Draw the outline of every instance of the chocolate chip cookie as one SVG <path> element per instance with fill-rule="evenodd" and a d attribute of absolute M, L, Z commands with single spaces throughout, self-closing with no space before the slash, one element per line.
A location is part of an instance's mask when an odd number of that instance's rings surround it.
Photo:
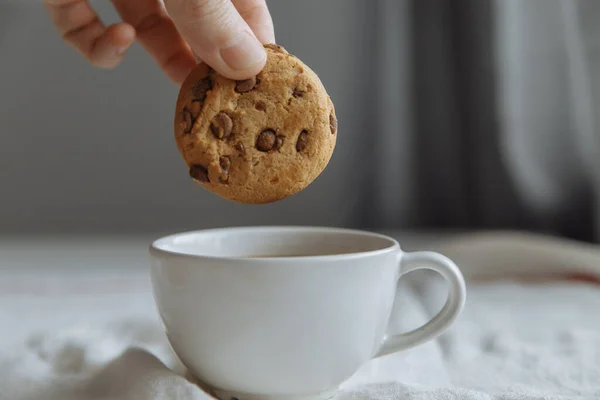
<path fill-rule="evenodd" d="M 274 202 L 292 195 L 308 186 L 326 167 L 334 150 L 337 134 L 337 121 L 333 104 L 317 75 L 307 66 L 280 46 L 271 44 L 265 46 L 268 56 L 266 65 L 256 77 L 241 81 L 235 81 L 222 77 L 204 64 L 199 64 L 186 79 L 180 90 L 176 105 L 175 126 L 175 137 L 178 148 L 188 167 L 190 177 L 204 188 L 220 196 L 237 202 L 255 204 Z"/>

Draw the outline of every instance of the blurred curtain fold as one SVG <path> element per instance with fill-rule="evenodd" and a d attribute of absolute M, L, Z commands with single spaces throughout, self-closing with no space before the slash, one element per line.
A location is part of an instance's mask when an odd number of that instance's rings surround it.
<path fill-rule="evenodd" d="M 370 193 L 379 213 L 375 224 L 392 227 L 400 224 L 456 228 L 518 227 L 555 233 L 592 241 L 598 232 L 598 178 L 600 154 L 600 131 L 594 120 L 600 104 L 600 2 L 592 0 L 382 0 L 377 2 L 379 35 L 375 52 L 378 68 L 378 95 L 374 96 L 379 144 L 371 155 L 377 162 L 379 171 Z"/>

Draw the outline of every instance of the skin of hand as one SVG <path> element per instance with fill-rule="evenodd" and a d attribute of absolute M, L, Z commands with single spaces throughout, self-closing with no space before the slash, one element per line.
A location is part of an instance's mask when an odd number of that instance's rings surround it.
<path fill-rule="evenodd" d="M 95 66 L 108 69 L 116 67 L 123 59 L 128 49 L 137 39 L 171 80 L 180 85 L 198 62 L 205 62 L 222 75 L 231 79 L 242 80 L 256 75 L 265 66 L 266 54 L 262 44 L 275 42 L 273 23 L 265 0 L 111 0 L 123 21 L 105 27 L 87 0 L 43 0 L 54 24 L 65 41 L 73 46 Z"/>

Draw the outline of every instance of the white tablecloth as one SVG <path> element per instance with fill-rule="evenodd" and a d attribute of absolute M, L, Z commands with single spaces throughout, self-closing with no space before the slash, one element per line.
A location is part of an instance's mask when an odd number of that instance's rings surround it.
<path fill-rule="evenodd" d="M 207 399 L 206 394 L 184 378 L 185 370 L 171 352 L 155 312 L 147 272 L 147 247 L 151 237 L 100 237 L 58 238 L 6 237 L 0 239 L 0 400 L 60 400 Z M 470 283 L 466 309 L 453 328 L 439 339 L 403 353 L 386 357 L 366 365 L 343 388 L 338 399 L 600 399 L 600 290 L 594 284 L 562 281 L 531 284 L 492 281 L 487 283 Z M 391 325 L 398 331 L 416 327 L 438 310 L 445 295 L 443 283 L 425 274 L 402 285 Z M 402 242 L 405 249 L 428 248 L 431 237 L 408 235 Z M 444 248 L 450 253 L 458 246 Z"/>

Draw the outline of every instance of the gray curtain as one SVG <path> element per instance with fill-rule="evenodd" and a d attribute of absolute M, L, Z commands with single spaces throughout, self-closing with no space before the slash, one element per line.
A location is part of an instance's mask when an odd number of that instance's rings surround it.
<path fill-rule="evenodd" d="M 166 80 L 139 46 L 132 49 L 123 65 L 111 72 L 95 70 L 61 42 L 38 2 L 2 2 L 0 10 L 0 232 L 159 232 L 220 226 L 266 224 L 301 224 L 400 229 L 425 228 L 441 229 L 518 228 L 555 233 L 587 240 L 598 240 L 600 221 L 600 129 L 595 120 L 600 101 L 600 3 L 593 0 L 279 0 L 269 2 L 279 42 L 310 65 L 320 76 L 335 103 L 341 127 L 337 148 L 325 173 L 303 192 L 279 203 L 262 206 L 245 206 L 224 201 L 191 184 L 172 140 L 172 113 L 177 89 Z M 118 19 L 107 1 L 92 1 L 106 23 Z"/>
<path fill-rule="evenodd" d="M 600 131 L 594 120 L 600 95 L 600 28 L 600 3 L 589 0 L 429 0 L 397 1 L 377 1 L 379 35 L 375 59 L 378 90 L 373 95 L 379 143 L 374 147 L 371 157 L 378 163 L 367 202 L 378 212 L 375 224 L 386 226 L 411 225 L 454 228 L 520 228 L 550 232 L 588 240 L 597 238 L 599 210 L 597 200 L 600 151 Z M 364 219 L 373 223 L 370 211 Z"/>

